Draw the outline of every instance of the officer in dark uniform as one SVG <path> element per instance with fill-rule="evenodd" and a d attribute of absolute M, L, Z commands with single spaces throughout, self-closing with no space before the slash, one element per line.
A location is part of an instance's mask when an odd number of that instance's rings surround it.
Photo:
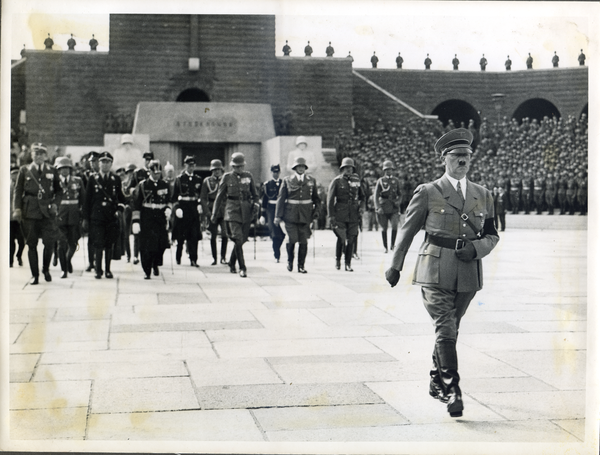
<path fill-rule="evenodd" d="M 577 202 L 580 211 L 580 215 L 587 215 L 588 187 L 588 179 L 585 172 L 581 171 L 578 173 L 577 184 Z"/>
<path fill-rule="evenodd" d="M 525 172 L 522 180 L 521 181 L 521 197 L 525 214 L 529 214 L 532 208 L 533 204 L 533 180 L 531 176 L 528 172 Z"/>
<path fill-rule="evenodd" d="M 567 201 L 569 208 L 569 214 L 573 216 L 576 209 L 577 182 L 577 178 L 572 175 L 567 178 L 567 186 L 566 195 Z"/>
<path fill-rule="evenodd" d="M 326 56 L 329 57 L 333 57 L 334 53 L 334 49 L 331 45 L 331 42 L 329 42 L 329 44 L 326 49 Z"/>
<path fill-rule="evenodd" d="M 10 175 L 11 180 L 10 191 L 11 218 L 10 221 L 10 267 L 12 267 L 14 262 L 15 252 L 19 266 L 23 266 L 22 258 L 22 254 L 24 250 L 25 244 L 21 222 L 15 218 L 14 203 L 14 193 L 19 172 L 19 167 L 15 165 L 16 166 L 11 166 Z"/>
<path fill-rule="evenodd" d="M 427 56 L 424 62 L 425 68 L 426 70 L 430 70 L 431 64 L 432 64 L 432 60 L 429 58 L 429 54 L 427 54 Z"/>
<path fill-rule="evenodd" d="M 306 173 L 307 167 L 305 158 L 297 157 L 292 167 L 296 173 L 284 179 L 277 199 L 274 223 L 278 228 L 283 219 L 288 236 L 288 242 L 286 246 L 288 257 L 288 271 L 292 271 L 295 252 L 295 244 L 298 243 L 298 273 L 307 273 L 305 269 L 305 260 L 308 249 L 308 240 L 311 235 L 310 223 L 318 217 L 320 202 L 316 180 Z"/>
<path fill-rule="evenodd" d="M 532 69 L 533 57 L 532 59 L 530 52 L 528 55 L 528 59 L 527 57 L 526 62 L 527 69 Z"/>
<path fill-rule="evenodd" d="M 210 164 L 211 176 L 203 180 L 200 195 L 200 199 L 203 211 L 209 218 L 209 223 L 208 230 L 211 235 L 210 243 L 213 260 L 212 265 L 217 265 L 217 239 L 220 226 L 221 229 L 221 240 L 220 263 L 227 264 L 226 253 L 228 241 L 226 233 L 226 225 L 224 220 L 223 207 L 217 216 L 215 224 L 212 221 L 212 214 L 219 184 L 224 172 L 223 163 L 218 159 L 213 159 Z"/>
<path fill-rule="evenodd" d="M 167 228 L 167 221 L 171 215 L 171 201 L 169 185 L 162 178 L 162 167 L 158 160 L 151 160 L 148 166 L 150 173 L 148 178 L 144 180 L 136 187 L 132 200 L 132 231 L 139 234 L 140 246 L 141 264 L 145 274 L 144 279 L 150 279 L 151 271 L 155 276 L 159 276 L 159 267 L 163 262 L 163 256 L 165 249 L 170 247 Z"/>
<path fill-rule="evenodd" d="M 69 40 L 67 42 L 68 50 L 75 50 L 76 42 L 74 38 L 72 33 L 71 36 Z"/>
<path fill-rule="evenodd" d="M 555 68 L 559 66 L 559 58 L 555 50 L 554 55 L 552 58 L 552 63 Z"/>
<path fill-rule="evenodd" d="M 288 44 L 288 40 L 286 40 L 286 43 L 283 48 L 283 55 L 285 56 L 289 56 L 292 50 L 290 46 Z"/>
<path fill-rule="evenodd" d="M 310 57 L 313 51 L 312 47 L 310 45 L 310 41 L 308 41 L 308 42 L 304 49 L 305 55 L 306 57 Z"/>
<path fill-rule="evenodd" d="M 272 179 L 263 184 L 261 194 L 261 206 L 262 214 L 260 223 L 264 225 L 266 221 L 272 241 L 272 247 L 276 261 L 280 262 L 280 249 L 285 237 L 285 234 L 279 225 L 274 223 L 275 219 L 275 212 L 277 200 L 282 183 L 280 176 L 280 164 L 272 165 L 270 169 L 272 173 Z"/>
<path fill-rule="evenodd" d="M 487 63 L 488 63 L 486 58 L 485 57 L 483 53 L 479 63 L 480 65 L 481 71 L 485 71 L 486 69 Z"/>
<path fill-rule="evenodd" d="M 216 223 L 223 207 L 224 207 L 224 219 L 226 223 L 228 237 L 234 242 L 234 247 L 229 261 L 230 271 L 236 274 L 236 262 L 239 262 L 239 273 L 241 277 L 247 277 L 247 271 L 243 251 L 243 245 L 248 240 L 250 225 L 260 211 L 259 198 L 252 174 L 244 170 L 245 164 L 245 156 L 241 153 L 233 153 L 230 164 L 233 170 L 223 175 L 217 193 L 212 213 L 211 222 Z"/>
<path fill-rule="evenodd" d="M 541 215 L 544 201 L 545 184 L 545 180 L 543 176 L 543 171 L 539 171 L 537 176 L 534 180 L 533 187 L 533 193 L 536 209 L 536 214 Z"/>
<path fill-rule="evenodd" d="M 557 198 L 560 211 L 560 215 L 563 215 L 567 213 L 567 192 L 568 184 L 566 171 L 562 171 L 560 175 L 557 182 Z"/>
<path fill-rule="evenodd" d="M 552 174 L 548 173 L 545 183 L 544 199 L 546 203 L 548 210 L 548 215 L 553 215 L 554 211 L 555 204 L 555 200 L 557 193 L 557 183 Z"/>
<path fill-rule="evenodd" d="M 337 237 L 336 250 L 336 269 L 341 269 L 341 261 L 342 251 L 344 252 L 345 262 L 345 270 L 352 272 L 351 262 L 353 251 L 353 246 L 358 234 L 360 219 L 360 204 L 364 199 L 364 197 L 359 176 L 354 171 L 354 162 L 352 158 L 347 157 L 342 160 L 340 168 L 341 174 L 332 180 L 329 187 L 327 201 L 328 214 L 332 228 Z"/>
<path fill-rule="evenodd" d="M 401 57 L 401 53 L 399 51 L 397 58 L 396 56 L 396 61 L 397 69 L 402 69 L 403 61 L 404 61 L 402 55 Z"/>
<path fill-rule="evenodd" d="M 154 159 L 154 154 L 150 151 L 146 151 L 143 155 L 145 162 L 144 167 L 138 168 L 135 170 L 129 184 L 128 188 L 128 192 L 132 194 L 135 189 L 139 184 L 142 181 L 149 178 L 150 172 L 148 168 L 149 163 Z M 133 257 L 134 255 L 133 264 L 139 264 L 139 251 L 140 247 L 139 234 L 133 234 L 134 238 Z"/>
<path fill-rule="evenodd" d="M 452 418 L 462 416 L 464 407 L 459 382 L 458 363 L 456 345 L 460 322 L 476 292 L 482 288 L 482 271 L 481 259 L 490 253 L 500 239 L 494 224 L 494 204 L 491 191 L 466 179 L 471 160 L 473 135 L 467 129 L 459 128 L 444 134 L 433 146 L 447 169 L 443 177 L 433 182 L 421 185 L 416 189 L 407 209 L 406 219 L 399 233 L 399 242 L 395 250 L 391 266 L 386 272 L 386 278 L 392 287 L 398 283 L 407 253 L 415 236 L 424 228 L 427 234 L 420 248 L 412 283 L 420 285 L 424 305 L 435 327 L 435 348 L 432 356 L 433 365 L 430 371 L 430 396 L 447 404 L 447 410 Z"/>
<path fill-rule="evenodd" d="M 47 147 L 41 143 L 35 143 L 31 145 L 32 163 L 20 168 L 15 188 L 13 205 L 14 209 L 13 217 L 22 224 L 25 241 L 28 247 L 28 256 L 32 277 L 30 284 L 35 285 L 39 284 L 39 269 L 37 248 L 38 240 L 42 240 L 44 246 L 42 264 L 42 272 L 46 281 L 52 280 L 49 270 L 54 245 L 60 235 L 55 221 L 62 196 L 62 190 L 56 169 L 45 162 L 47 158 Z"/>
<path fill-rule="evenodd" d="M 90 151 L 88 157 L 87 161 L 88 167 L 84 172 L 82 176 L 82 181 L 85 189 L 87 188 L 87 184 L 91 176 L 99 171 L 99 158 L 100 154 L 95 151 Z M 88 266 L 85 271 L 88 272 L 94 269 L 94 260 L 95 262 L 93 240 L 90 232 L 88 232 L 88 238 L 87 242 L 88 248 Z M 85 234 L 86 229 L 83 229 Z"/>
<path fill-rule="evenodd" d="M 455 56 L 452 61 L 453 69 L 453 70 L 457 70 L 459 69 L 459 65 L 460 63 L 456 53 Z"/>
<path fill-rule="evenodd" d="M 509 192 L 512 214 L 518 214 L 519 210 L 521 195 L 521 179 L 518 174 L 514 174 L 510 179 L 510 194 Z"/>
<path fill-rule="evenodd" d="M 93 33 L 92 38 L 89 42 L 90 50 L 92 51 L 96 51 L 99 43 L 98 42 L 95 38 L 94 34 Z"/>
<path fill-rule="evenodd" d="M 377 68 L 378 61 L 379 61 L 378 57 L 377 57 L 375 52 L 374 51 L 373 55 L 370 60 L 372 65 L 372 68 Z"/>
<path fill-rule="evenodd" d="M 511 69 L 512 61 L 511 61 L 509 56 L 507 56 L 507 60 L 505 62 L 505 69 L 508 71 L 512 70 Z"/>
<path fill-rule="evenodd" d="M 58 242 L 58 255 L 62 272 L 61 278 L 67 278 L 68 273 L 73 273 L 73 269 L 71 260 L 78 247 L 78 241 L 81 235 L 80 228 L 82 207 L 85 199 L 85 190 L 81 178 L 72 174 L 73 166 L 71 160 L 67 157 L 60 157 L 56 159 L 55 166 L 58 172 L 63 194 L 60 205 L 58 207 L 57 224 L 61 233 Z"/>
<path fill-rule="evenodd" d="M 394 249 L 397 233 L 401 207 L 400 206 L 402 193 L 401 186 L 399 179 L 393 175 L 395 167 L 391 160 L 385 160 L 382 167 L 384 174 L 377 182 L 375 190 L 374 202 L 377 215 L 377 219 L 382 228 L 381 232 L 384 249 L 384 253 L 388 253 L 388 248 L 387 233 L 388 223 L 391 223 L 391 249 Z"/>
<path fill-rule="evenodd" d="M 494 221 L 496 228 L 501 230 L 499 231 L 505 231 L 506 221 L 506 213 L 507 201 L 505 189 L 502 185 L 502 181 L 499 181 L 497 186 L 493 188 L 494 204 Z"/>
<path fill-rule="evenodd" d="M 95 268 L 95 279 L 102 279 L 103 272 L 108 279 L 114 278 L 110 268 L 112 257 L 112 249 L 120 234 L 117 210 L 124 210 L 125 197 L 123 193 L 120 177 L 110 172 L 113 160 L 112 155 L 106 151 L 100 154 L 100 171 L 96 174 L 91 175 L 87 185 L 85 199 L 83 206 L 83 227 L 90 232 L 94 248 Z M 103 251 L 105 255 L 105 270 L 102 269 L 102 263 Z"/>
<path fill-rule="evenodd" d="M 175 181 L 173 196 L 175 215 L 173 229 L 173 238 L 177 240 L 176 259 L 177 264 L 181 264 L 181 259 L 184 242 L 186 242 L 191 266 L 198 267 L 198 243 L 201 238 L 199 205 L 202 180 L 198 175 L 194 174 L 194 170 L 196 162 L 194 156 L 186 156 L 184 160 L 184 169 Z"/>

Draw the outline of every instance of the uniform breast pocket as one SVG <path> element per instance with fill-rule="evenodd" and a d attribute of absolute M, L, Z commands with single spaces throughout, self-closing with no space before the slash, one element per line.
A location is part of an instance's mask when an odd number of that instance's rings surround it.
<path fill-rule="evenodd" d="M 455 216 L 455 210 L 450 207 L 440 207 L 438 208 L 433 208 L 430 213 L 431 222 L 435 228 L 439 229 L 452 230 L 453 226 L 452 224 L 454 220 Z"/>
<path fill-rule="evenodd" d="M 484 208 L 480 209 L 476 208 L 469 216 L 472 220 L 473 223 L 477 228 L 482 229 L 485 223 L 486 217 L 487 219 L 487 212 Z"/>

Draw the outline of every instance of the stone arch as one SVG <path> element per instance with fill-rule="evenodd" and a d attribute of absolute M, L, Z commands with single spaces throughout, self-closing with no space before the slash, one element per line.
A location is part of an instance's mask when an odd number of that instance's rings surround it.
<path fill-rule="evenodd" d="M 532 98 L 520 104 L 514 112 L 511 118 L 515 118 L 520 124 L 524 118 L 535 119 L 539 121 L 543 120 L 544 117 L 560 119 L 561 115 L 557 107 L 551 102 L 542 98 Z"/>
<path fill-rule="evenodd" d="M 209 102 L 210 100 L 209 96 L 205 91 L 200 89 L 196 87 L 191 87 L 193 88 L 188 88 L 179 93 L 176 99 L 177 102 Z"/>
<path fill-rule="evenodd" d="M 481 123 L 481 119 L 479 114 L 475 108 L 469 103 L 465 101 L 457 99 L 451 99 L 442 102 L 435 107 L 431 113 L 433 115 L 437 115 L 440 121 L 442 121 L 443 125 L 446 127 L 451 119 L 455 127 L 460 127 L 463 122 L 465 127 L 468 127 L 470 119 L 474 121 L 475 127 L 478 130 Z"/>

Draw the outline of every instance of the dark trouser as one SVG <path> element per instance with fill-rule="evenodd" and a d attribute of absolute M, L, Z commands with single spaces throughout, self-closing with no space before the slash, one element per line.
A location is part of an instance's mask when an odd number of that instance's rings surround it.
<path fill-rule="evenodd" d="M 391 225 L 391 249 L 393 249 L 395 245 L 395 241 L 399 222 L 399 213 L 390 213 L 388 214 L 377 214 L 377 219 L 382 228 L 382 239 L 384 247 L 387 251 L 388 245 L 387 239 L 387 235 L 388 221 Z"/>
<path fill-rule="evenodd" d="M 512 213 L 514 214 L 518 214 L 519 210 L 519 193 L 517 192 L 511 192 L 509 196 L 511 205 Z"/>
<path fill-rule="evenodd" d="M 368 230 L 370 231 L 374 230 L 377 231 L 378 229 L 378 223 L 376 213 L 373 209 L 368 212 Z"/>
<path fill-rule="evenodd" d="M 275 213 L 274 209 L 267 209 L 267 223 L 270 235 L 272 239 L 272 245 L 274 256 L 278 261 L 280 258 L 280 252 L 281 246 L 285 238 L 285 234 L 280 226 L 274 224 L 274 218 Z"/>
<path fill-rule="evenodd" d="M 41 239 L 44 246 L 42 264 L 42 272 L 48 272 L 53 252 L 54 245 L 58 236 L 58 232 L 54 221 L 47 218 L 39 219 L 29 219 L 25 218 L 22 222 L 25 238 L 25 242 L 28 247 L 28 258 L 32 276 L 39 277 L 39 269 L 37 248 L 38 240 Z"/>
<path fill-rule="evenodd" d="M 345 264 L 351 265 L 351 262 L 354 249 L 354 244 L 356 241 L 356 236 L 347 238 L 345 242 L 339 237 L 337 238 L 336 247 L 336 262 L 341 260 L 342 253 L 344 254 Z"/>
<path fill-rule="evenodd" d="M 61 233 L 58 243 L 58 255 L 62 272 L 68 271 L 71 260 L 74 254 L 77 249 L 78 241 L 80 237 L 80 231 L 78 223 L 77 225 L 68 225 L 58 226 Z"/>
<path fill-rule="evenodd" d="M 133 244 L 133 255 L 136 260 L 139 256 L 140 248 L 140 243 L 139 234 L 133 234 L 134 239 Z"/>
<path fill-rule="evenodd" d="M 127 261 L 130 261 L 131 257 L 130 235 L 131 231 L 132 215 L 132 211 L 130 207 L 126 205 L 124 212 L 124 231 L 123 236 Z"/>
<path fill-rule="evenodd" d="M 117 239 L 120 234 L 120 230 L 118 221 L 115 217 L 115 220 L 108 221 L 102 220 L 96 220 L 92 219 L 90 223 L 90 236 L 94 247 L 94 251 L 96 276 L 101 276 L 103 272 L 102 267 L 102 261 L 103 249 L 105 252 L 105 271 L 109 273 L 112 256 L 113 247 Z"/>
<path fill-rule="evenodd" d="M 163 255 L 164 251 L 150 251 L 140 250 L 140 259 L 141 265 L 143 270 L 146 275 L 150 275 L 154 268 L 158 269 L 159 266 L 162 265 L 163 259 Z"/>
<path fill-rule="evenodd" d="M 531 193 L 523 193 L 522 196 L 523 207 L 525 212 L 525 214 L 529 214 L 531 210 L 532 206 L 532 200 L 530 194 Z"/>
<path fill-rule="evenodd" d="M 576 198 L 575 194 L 573 194 L 567 193 L 567 201 L 569 208 L 569 214 L 573 216 L 576 208 Z"/>
<path fill-rule="evenodd" d="M 581 216 L 587 213 L 587 194 L 582 193 L 578 193 L 577 196 L 577 202 L 579 206 Z"/>
<path fill-rule="evenodd" d="M 180 261 L 181 259 L 184 241 L 187 245 L 187 250 L 190 261 L 197 262 L 198 256 L 198 243 L 201 238 L 200 224 L 197 213 L 195 217 L 188 217 L 178 220 L 177 221 L 177 241 L 176 260 Z"/>
<path fill-rule="evenodd" d="M 554 193 L 548 192 L 546 192 L 544 197 L 546 204 L 548 208 L 548 214 L 553 214 L 554 212 Z"/>
<path fill-rule="evenodd" d="M 10 220 L 10 265 L 12 266 L 14 260 L 15 252 L 16 250 L 16 256 L 19 261 L 21 260 L 22 254 L 25 246 L 25 242 L 21 228 L 21 224 L 16 220 Z M 16 249 L 18 244 L 18 250 Z"/>
<path fill-rule="evenodd" d="M 539 192 L 535 191 L 534 194 L 534 199 L 536 208 L 536 212 L 537 214 L 541 214 L 542 212 L 542 208 L 544 199 L 543 194 L 540 190 Z"/>
<path fill-rule="evenodd" d="M 502 231 L 506 230 L 505 229 L 506 220 L 506 216 L 505 212 L 501 213 L 495 213 L 495 215 L 494 219 L 496 228 L 501 230 Z"/>
<path fill-rule="evenodd" d="M 567 198 L 566 193 L 558 193 L 558 202 L 560 210 L 560 214 L 566 214 L 567 210 Z"/>
<path fill-rule="evenodd" d="M 226 224 L 228 237 L 234 242 L 234 248 L 231 254 L 229 263 L 230 267 L 235 267 L 236 261 L 239 265 L 240 270 L 246 270 L 246 267 L 243 250 L 243 244 L 247 241 L 251 223 L 242 223 L 231 221 L 227 221 Z"/>
<path fill-rule="evenodd" d="M 221 259 L 226 258 L 226 254 L 228 239 L 226 233 L 226 228 L 225 223 L 222 219 L 215 223 L 209 222 L 208 230 L 211 234 L 211 238 L 210 243 L 212 256 L 215 261 L 217 260 L 217 244 L 218 230 L 219 224 L 221 227 L 221 248 L 220 255 Z"/>

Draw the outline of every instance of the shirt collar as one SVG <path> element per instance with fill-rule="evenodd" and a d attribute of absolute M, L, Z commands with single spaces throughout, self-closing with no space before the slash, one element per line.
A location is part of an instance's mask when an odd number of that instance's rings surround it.
<path fill-rule="evenodd" d="M 467 198 L 466 197 L 466 191 L 467 181 L 466 176 L 459 180 L 456 179 L 452 177 L 448 174 L 446 172 L 445 176 L 452 185 L 455 190 L 456 190 L 457 186 L 457 184 L 460 180 L 461 185 L 461 189 L 463 193 L 463 197 Z"/>
<path fill-rule="evenodd" d="M 304 179 L 304 174 L 300 174 L 296 173 L 296 178 L 300 181 L 302 182 Z"/>

